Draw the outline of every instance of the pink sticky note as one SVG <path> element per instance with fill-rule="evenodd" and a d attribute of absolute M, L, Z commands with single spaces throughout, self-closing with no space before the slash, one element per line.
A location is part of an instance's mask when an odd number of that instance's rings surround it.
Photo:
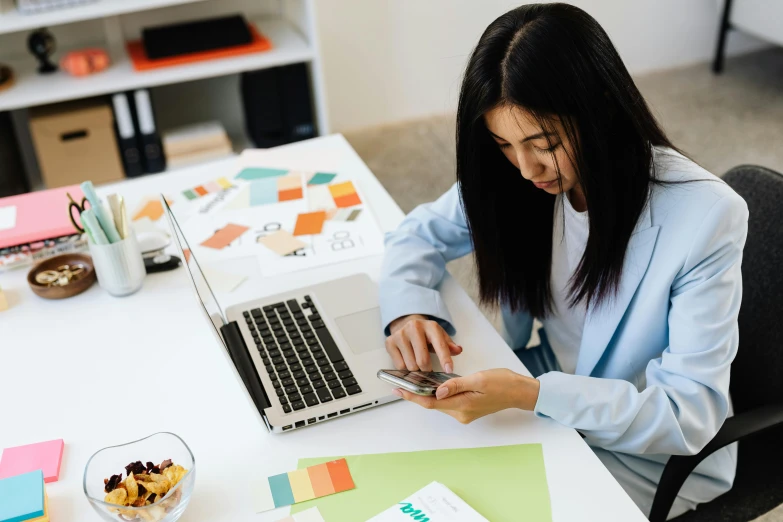
<path fill-rule="evenodd" d="M 64 444 L 62 439 L 4 449 L 0 461 L 0 480 L 39 469 L 43 471 L 44 479 L 46 483 L 54 482 L 58 480 Z"/>

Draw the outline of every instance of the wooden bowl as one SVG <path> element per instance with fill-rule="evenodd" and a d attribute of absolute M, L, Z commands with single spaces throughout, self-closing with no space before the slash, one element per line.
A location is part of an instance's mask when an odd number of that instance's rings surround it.
<path fill-rule="evenodd" d="M 85 254 L 71 253 L 56 256 L 45 260 L 36 265 L 28 274 L 27 279 L 29 285 L 34 293 L 42 298 L 51 299 L 62 299 L 72 297 L 86 291 L 97 279 L 91 257 Z M 67 286 L 48 286 L 40 284 L 36 282 L 36 276 L 41 272 L 48 270 L 54 270 L 63 265 L 70 265 L 72 264 L 83 264 L 87 270 L 87 274 L 75 280 L 72 280 Z"/>

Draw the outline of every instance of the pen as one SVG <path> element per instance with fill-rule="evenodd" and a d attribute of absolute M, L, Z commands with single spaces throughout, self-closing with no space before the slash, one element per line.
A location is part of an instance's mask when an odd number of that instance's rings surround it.
<path fill-rule="evenodd" d="M 112 221 L 111 217 L 102 204 L 100 199 L 97 194 L 91 181 L 86 181 L 81 184 L 81 188 L 85 196 L 90 203 L 95 218 L 97 218 L 96 224 L 100 225 L 109 243 L 119 242 L 121 239 Z M 97 231 L 93 229 L 93 235 L 97 235 Z"/>
<path fill-rule="evenodd" d="M 88 236 L 92 239 L 94 244 L 99 245 L 105 245 L 110 243 L 99 224 L 92 207 L 82 212 L 81 217 L 84 227 L 88 232 Z"/>

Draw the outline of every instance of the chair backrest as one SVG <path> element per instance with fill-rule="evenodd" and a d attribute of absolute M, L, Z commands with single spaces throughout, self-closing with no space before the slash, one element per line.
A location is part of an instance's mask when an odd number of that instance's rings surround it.
<path fill-rule="evenodd" d="M 743 296 L 739 317 L 739 343 L 738 354 L 732 366 L 730 387 L 734 408 L 737 413 L 765 404 L 783 403 L 783 174 L 759 166 L 739 166 L 730 170 L 723 178 L 747 203 L 749 210 L 748 235 L 742 262 Z"/>

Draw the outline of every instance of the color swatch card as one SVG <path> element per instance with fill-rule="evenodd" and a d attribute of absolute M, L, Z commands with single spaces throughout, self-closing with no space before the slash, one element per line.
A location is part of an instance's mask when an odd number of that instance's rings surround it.
<path fill-rule="evenodd" d="M 304 213 L 298 215 L 293 235 L 295 236 L 320 234 L 323 229 L 324 223 L 326 220 L 326 211 L 315 211 L 317 212 Z"/>
<path fill-rule="evenodd" d="M 355 487 L 346 459 L 338 459 L 287 473 L 272 476 L 260 482 L 254 489 L 255 511 L 258 513 L 350 490 Z"/>
<path fill-rule="evenodd" d="M 32 472 L 14 476 L 0 480 L 0 522 L 18 522 L 45 516 L 45 496 L 43 472 L 38 470 Z"/>
<path fill-rule="evenodd" d="M 258 242 L 262 244 L 280 256 L 287 256 L 297 251 L 307 247 L 307 244 L 294 237 L 288 232 L 284 230 L 280 230 L 269 235 L 259 238 Z"/>
<path fill-rule="evenodd" d="M 409 522 L 413 520 L 427 520 L 431 522 L 489 522 L 448 488 L 439 482 L 433 482 L 412 495 L 380 514 L 368 520 L 367 522 Z"/>
<path fill-rule="evenodd" d="M 148 219 L 151 221 L 158 221 L 164 214 L 164 210 L 163 205 L 159 196 L 145 198 L 133 213 L 132 222 Z M 167 197 L 166 198 L 167 203 L 172 206 L 174 201 Z"/>
<path fill-rule="evenodd" d="M 237 239 L 249 229 L 249 227 L 235 224 L 228 224 L 217 231 L 209 238 L 201 243 L 199 245 L 213 249 L 220 250 L 228 246 Z"/>
<path fill-rule="evenodd" d="M 360 205 L 362 202 L 357 192 L 355 187 L 351 181 L 347 181 L 341 183 L 329 185 L 329 189 L 335 204 L 339 208 L 345 208 Z"/>
<path fill-rule="evenodd" d="M 285 175 L 290 171 L 287 169 L 283 169 L 260 167 L 247 166 L 247 167 L 242 168 L 235 178 L 237 179 L 249 181 L 281 177 Z"/>
<path fill-rule="evenodd" d="M 45 483 L 58 481 L 64 445 L 63 439 L 49 441 L 4 449 L 0 461 L 0 479 L 6 478 L 42 469 Z"/>
<path fill-rule="evenodd" d="M 239 189 L 220 210 L 236 210 L 304 199 L 304 178 L 301 172 L 286 172 L 282 175 L 278 176 L 260 177 L 256 179 L 252 179 L 249 183 L 242 185 Z"/>
<path fill-rule="evenodd" d="M 317 172 L 311 174 L 308 178 L 307 185 L 319 185 L 328 184 L 332 182 L 337 175 L 338 174 L 332 173 Z"/>
<path fill-rule="evenodd" d="M 232 183 L 227 178 L 223 177 L 213 181 L 211 181 L 183 191 L 183 195 L 189 200 L 194 200 L 207 195 L 223 191 L 232 187 Z"/>
<path fill-rule="evenodd" d="M 317 506 L 326 522 L 365 522 L 397 504 L 434 481 L 444 485 L 483 517 L 494 522 L 551 522 L 552 518 L 546 472 L 541 444 L 523 444 L 506 446 L 345 456 L 357 487 L 340 494 L 320 498 L 291 506 L 292 514 Z M 299 459 L 299 468 L 306 468 L 336 457 Z"/>

